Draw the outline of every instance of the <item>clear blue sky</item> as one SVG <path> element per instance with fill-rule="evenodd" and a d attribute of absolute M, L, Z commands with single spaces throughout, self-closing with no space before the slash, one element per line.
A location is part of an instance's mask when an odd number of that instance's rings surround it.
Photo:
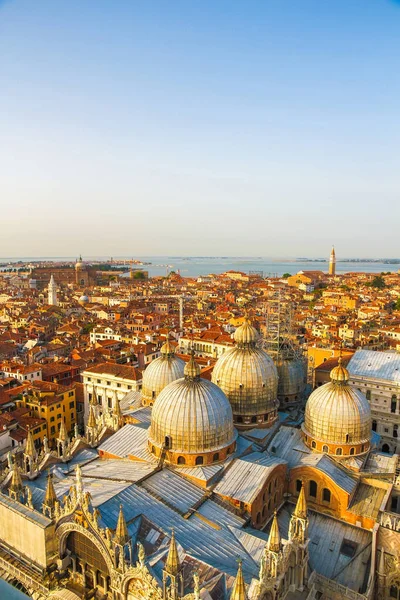
<path fill-rule="evenodd" d="M 159 254 L 297 256 L 327 255 L 333 242 L 339 256 L 400 256 L 400 2 L 385 0 L 0 0 L 0 193 L 1 215 L 0 256 L 121 255 L 155 255 Z"/>

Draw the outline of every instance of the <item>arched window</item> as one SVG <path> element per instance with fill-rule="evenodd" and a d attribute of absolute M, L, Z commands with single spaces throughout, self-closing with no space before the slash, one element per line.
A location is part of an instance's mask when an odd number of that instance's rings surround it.
<path fill-rule="evenodd" d="M 393 395 L 391 401 L 391 413 L 396 413 L 397 405 L 397 400 L 396 395 Z"/>
<path fill-rule="evenodd" d="M 177 464 L 183 465 L 186 464 L 186 460 L 185 457 L 181 456 L 179 456 L 177 460 Z"/>
<path fill-rule="evenodd" d="M 328 453 L 329 451 L 329 449 L 327 445 L 324 445 L 322 449 L 323 454 L 324 453 Z"/>
<path fill-rule="evenodd" d="M 355 453 L 355 448 L 353 447 L 351 448 L 350 449 L 350 455 L 354 455 Z"/>
<path fill-rule="evenodd" d="M 398 436 L 398 426 L 396 423 L 393 428 L 393 437 L 397 438 Z"/>
<path fill-rule="evenodd" d="M 336 451 L 336 455 L 340 456 L 343 453 L 342 448 L 337 448 Z"/>
<path fill-rule="evenodd" d="M 79 532 L 72 531 L 68 536 L 66 543 L 66 547 L 72 554 L 76 555 L 81 562 L 85 562 L 87 566 L 94 570 L 99 570 L 106 578 L 109 574 L 108 568 L 102 554 L 92 541 L 86 536 Z"/>
<path fill-rule="evenodd" d="M 391 452 L 390 451 L 389 445 L 387 444 L 383 444 L 382 448 L 382 452 L 387 453 Z"/>
<path fill-rule="evenodd" d="M 213 456 L 213 462 L 215 462 L 219 461 L 220 458 L 219 453 L 215 453 Z"/>
<path fill-rule="evenodd" d="M 269 494 L 271 494 L 271 489 L 272 483 L 270 480 L 269 484 L 268 489 Z"/>
<path fill-rule="evenodd" d="M 346 443 L 349 443 L 350 439 L 350 435 L 348 434 L 347 433 L 345 439 Z"/>
<path fill-rule="evenodd" d="M 312 441 L 311 446 L 314 450 L 316 447 L 316 442 L 314 441 Z"/>
<path fill-rule="evenodd" d="M 369 390 L 367 390 L 366 395 L 367 400 L 370 401 L 371 399 L 371 391 Z"/>
<path fill-rule="evenodd" d="M 237 416 L 236 419 L 237 423 L 243 423 L 243 419 L 242 416 Z"/>
<path fill-rule="evenodd" d="M 296 491 L 299 492 L 301 491 L 302 485 L 302 481 L 298 479 L 296 481 Z"/>
<path fill-rule="evenodd" d="M 277 492 L 275 492 L 274 497 L 274 503 L 276 506 L 277 502 Z"/>
<path fill-rule="evenodd" d="M 278 479 L 276 478 L 275 477 L 274 486 L 276 489 L 277 487 Z"/>
<path fill-rule="evenodd" d="M 331 493 L 329 489 L 325 488 L 323 490 L 323 501 L 329 503 L 330 503 L 331 499 Z"/>
<path fill-rule="evenodd" d="M 375 431 L 376 433 L 377 429 L 377 422 L 378 421 L 374 420 L 372 422 L 372 431 Z"/>
<path fill-rule="evenodd" d="M 165 436 L 165 438 L 164 445 L 166 449 L 170 448 L 171 446 L 171 440 L 170 436 Z"/>
<path fill-rule="evenodd" d="M 399 591 L 397 586 L 396 585 L 392 585 L 390 588 L 390 598 L 395 598 L 397 600 L 398 598 L 398 591 Z"/>
<path fill-rule="evenodd" d="M 264 506 L 262 512 L 262 516 L 265 517 L 266 513 L 266 506 Z"/>
<path fill-rule="evenodd" d="M 316 481 L 310 480 L 309 485 L 309 493 L 310 497 L 316 498 L 317 496 L 317 483 L 315 482 Z"/>
<path fill-rule="evenodd" d="M 261 515 L 259 511 L 257 514 L 256 521 L 256 523 L 259 524 L 261 519 Z"/>
<path fill-rule="evenodd" d="M 198 465 L 202 465 L 204 461 L 203 456 L 197 456 L 196 459 L 195 464 Z"/>
<path fill-rule="evenodd" d="M 271 509 L 271 498 L 268 502 L 268 511 L 272 510 Z"/>
<path fill-rule="evenodd" d="M 251 419 L 251 423 L 255 423 L 257 422 L 257 418 L 256 416 L 252 416 Z"/>

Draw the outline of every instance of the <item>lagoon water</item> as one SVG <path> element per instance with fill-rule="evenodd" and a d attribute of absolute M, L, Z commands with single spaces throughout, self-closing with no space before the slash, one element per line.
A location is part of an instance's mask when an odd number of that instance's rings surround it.
<path fill-rule="evenodd" d="M 18 590 L 9 584 L 4 580 L 0 578 L 0 600 L 27 600 L 29 597 Z"/>
<path fill-rule="evenodd" d="M 298 259 L 285 259 L 262 257 L 199 257 L 149 256 L 143 257 L 133 256 L 134 259 L 152 263 L 143 267 L 152 276 L 164 275 L 172 270 L 177 271 L 184 277 L 193 277 L 212 273 L 217 274 L 230 270 L 239 270 L 247 273 L 251 271 L 263 272 L 264 276 L 280 276 L 286 273 L 294 274 L 301 270 L 328 270 L 328 261 L 323 259 L 310 260 Z M 363 261 L 349 262 L 337 260 L 336 267 L 337 273 L 354 272 L 352 271 L 378 273 L 391 271 L 396 273 L 400 268 L 400 264 L 388 264 L 384 262 L 367 262 Z M 74 261 L 77 257 L 36 257 L 24 258 L 20 257 L 6 258 L 0 258 L 0 263 L 17 262 L 21 260 L 25 262 L 30 261 Z M 98 260 L 109 260 L 111 257 L 99 256 L 83 256 L 84 261 Z M 123 266 L 124 260 L 133 257 L 112 257 Z"/>

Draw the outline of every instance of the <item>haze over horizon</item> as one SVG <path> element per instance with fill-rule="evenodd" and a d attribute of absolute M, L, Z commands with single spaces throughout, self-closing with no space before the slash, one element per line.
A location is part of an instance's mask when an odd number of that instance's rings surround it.
<path fill-rule="evenodd" d="M 151 2 L 68 0 L 0 0 L 0 133 L 0 192 L 4 223 L 0 240 L 0 257 L 69 256 L 80 252 L 85 256 L 198 256 L 327 257 L 334 242 L 339 257 L 398 258 L 400 131 L 399 108 L 400 86 L 400 3 L 392 0 L 301 0 L 292 4 L 281 0 L 238 2 L 204 0 L 201 4 L 155 0 Z"/>

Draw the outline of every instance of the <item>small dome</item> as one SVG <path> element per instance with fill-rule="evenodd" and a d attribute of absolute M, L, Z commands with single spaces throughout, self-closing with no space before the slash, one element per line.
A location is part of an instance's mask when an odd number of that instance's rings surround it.
<path fill-rule="evenodd" d="M 89 299 L 87 295 L 83 295 L 79 298 L 79 302 L 82 304 L 88 303 L 89 301 Z"/>
<path fill-rule="evenodd" d="M 185 367 L 185 377 L 171 383 L 162 390 L 153 406 L 149 434 L 149 447 L 152 452 L 159 455 L 162 450 L 167 450 L 166 461 L 178 464 L 205 464 L 218 461 L 233 451 L 237 435 L 233 425 L 232 411 L 228 400 L 222 390 L 210 381 L 199 377 L 199 368 L 192 357 Z"/>
<path fill-rule="evenodd" d="M 235 331 L 236 346 L 225 353 L 219 358 L 213 370 L 212 379 L 225 393 L 231 403 L 235 425 L 240 428 L 260 426 L 271 426 L 277 417 L 277 391 L 278 381 L 277 370 L 272 360 L 263 349 L 257 347 L 258 333 L 246 318 L 246 322 Z"/>
<path fill-rule="evenodd" d="M 315 390 L 310 396 L 306 404 L 305 417 L 303 428 L 306 443 L 314 449 L 319 449 L 322 443 L 324 452 L 337 455 L 361 454 L 369 449 L 371 436 L 371 413 L 368 401 L 362 393 L 348 384 L 349 375 L 347 370 L 341 364 L 340 358 L 339 363 L 331 372 L 331 382 L 325 384 Z"/>
<path fill-rule="evenodd" d="M 141 396 L 143 405 L 152 405 L 162 390 L 168 385 L 174 381 L 183 377 L 185 365 L 184 361 L 176 356 L 174 351 L 168 340 L 161 348 L 161 356 L 150 363 L 145 370 L 143 374 L 142 391 Z"/>
<path fill-rule="evenodd" d="M 304 360 L 300 359 L 278 359 L 276 363 L 278 374 L 278 397 L 283 407 L 289 403 L 299 402 L 303 397 L 306 385 L 306 364 Z"/>

